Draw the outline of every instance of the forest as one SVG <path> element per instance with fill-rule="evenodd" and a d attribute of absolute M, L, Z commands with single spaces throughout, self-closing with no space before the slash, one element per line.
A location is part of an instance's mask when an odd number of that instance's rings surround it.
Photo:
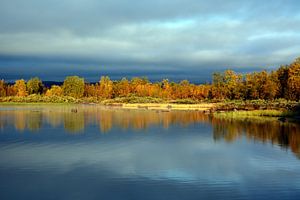
<path fill-rule="evenodd" d="M 212 76 L 212 83 L 202 84 L 192 84 L 187 80 L 183 80 L 179 83 L 171 82 L 166 79 L 159 82 L 151 82 L 145 77 L 136 77 L 129 80 L 125 78 L 118 80 L 112 80 L 107 76 L 102 76 L 99 82 L 94 84 L 85 82 L 84 78 L 76 76 L 70 76 L 66 77 L 62 85 L 53 85 L 49 88 L 44 86 L 42 80 L 37 77 L 32 78 L 27 81 L 23 79 L 16 80 L 14 84 L 10 84 L 0 79 L 0 97 L 29 97 L 32 95 L 39 95 L 43 97 L 70 97 L 78 99 L 85 98 L 91 98 L 100 100 L 131 96 L 142 97 L 150 97 L 170 100 L 189 99 L 198 101 L 207 100 L 258 100 L 256 99 L 266 100 L 283 99 L 297 101 L 300 99 L 300 58 L 298 58 L 289 65 L 284 65 L 273 71 L 262 71 L 243 74 L 228 70 L 221 72 L 214 73 Z"/>

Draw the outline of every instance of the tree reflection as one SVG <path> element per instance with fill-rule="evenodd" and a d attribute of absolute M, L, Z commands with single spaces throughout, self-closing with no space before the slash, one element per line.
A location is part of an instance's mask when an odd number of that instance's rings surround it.
<path fill-rule="evenodd" d="M 42 114 L 40 111 L 32 111 L 27 114 L 27 118 L 28 122 L 27 120 L 28 129 L 32 131 L 36 131 L 40 129 L 42 126 L 43 115 Z"/>
<path fill-rule="evenodd" d="M 300 157 L 300 128 L 299 124 L 293 123 L 282 123 L 275 120 L 261 119 L 257 120 L 239 120 L 221 119 L 215 118 L 211 121 L 213 128 L 213 136 L 216 141 L 223 139 L 228 142 L 232 142 L 241 137 L 244 136 L 249 140 L 259 141 L 264 142 L 271 142 L 272 144 L 276 144 L 284 148 L 290 148 L 293 153 Z"/>
<path fill-rule="evenodd" d="M 233 142 L 239 138 L 244 137 L 252 141 L 268 142 L 279 145 L 283 148 L 288 148 L 300 158 L 300 125 L 295 123 L 284 123 L 280 122 L 275 119 L 263 118 L 247 120 L 239 120 L 221 119 L 206 115 L 200 112 L 188 111 L 184 112 L 180 111 L 165 112 L 161 111 L 131 110 L 111 109 L 96 106 L 58 107 L 52 108 L 52 107 L 35 110 L 33 109 L 7 110 L 0 111 L 0 127 L 3 129 L 8 126 L 13 126 L 16 130 L 21 131 L 27 130 L 32 131 L 38 131 L 43 125 L 49 125 L 54 128 L 58 128 L 62 125 L 68 133 L 84 133 L 84 128 L 93 125 L 98 126 L 99 133 L 109 133 L 113 127 L 121 128 L 126 130 L 130 129 L 143 130 L 154 126 L 158 126 L 167 129 L 171 126 L 177 125 L 185 127 L 194 124 L 202 123 L 211 124 L 213 129 L 213 140 L 218 141 L 223 140 L 227 142 Z M 76 109 L 76 113 L 71 111 Z"/>
<path fill-rule="evenodd" d="M 99 121 L 99 125 L 101 133 L 106 133 L 110 130 L 111 130 L 113 122 L 113 113 L 111 112 L 106 112 L 102 110 L 99 113 L 98 111 Z"/>
<path fill-rule="evenodd" d="M 64 123 L 64 128 L 68 131 L 72 133 L 76 133 L 81 131 L 84 130 L 85 124 L 83 112 L 77 113 L 73 113 L 69 112 L 71 113 L 64 113 L 63 117 Z"/>
<path fill-rule="evenodd" d="M 55 128 L 56 127 L 60 126 L 63 122 L 63 115 L 59 114 L 56 113 L 58 112 L 54 112 L 50 111 L 51 112 L 45 112 L 44 114 L 47 121 L 51 126 Z"/>
<path fill-rule="evenodd" d="M 26 112 L 24 111 L 22 112 L 15 112 L 14 115 L 15 113 L 14 118 L 14 125 L 17 130 L 22 131 L 26 128 Z"/>

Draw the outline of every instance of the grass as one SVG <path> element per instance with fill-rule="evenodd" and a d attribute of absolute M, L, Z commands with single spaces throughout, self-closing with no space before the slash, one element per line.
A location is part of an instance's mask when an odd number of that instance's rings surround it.
<path fill-rule="evenodd" d="M 242 110 L 280 110 L 284 109 L 289 110 L 293 110 L 298 104 L 299 106 L 299 102 L 286 100 L 284 99 L 277 99 L 275 100 L 233 100 L 220 102 L 219 107 L 220 110 L 235 110 L 233 109 Z"/>
<path fill-rule="evenodd" d="M 218 101 L 202 100 L 202 101 L 191 99 L 178 99 L 174 100 L 150 97 L 140 97 L 133 95 L 125 97 L 120 97 L 112 99 L 103 99 L 95 97 L 85 97 L 78 99 L 67 96 L 56 96 L 34 95 L 30 95 L 26 97 L 19 97 L 15 96 L 7 97 L 0 97 L 0 105 L 8 105 L 55 104 L 77 104 L 92 103 L 104 105 L 124 107 L 132 109 L 137 109 L 141 108 L 152 109 L 183 110 L 195 110 L 204 111 L 209 110 L 213 111 L 216 116 L 226 118 L 247 118 L 256 116 L 257 117 L 280 117 L 299 116 L 299 102 L 280 99 L 270 101 L 264 100 L 230 100 Z M 214 112 L 216 111 L 227 111 L 223 113 Z M 239 110 L 235 112 L 230 112 L 233 110 Z M 288 112 L 282 110 L 288 110 Z"/>
<path fill-rule="evenodd" d="M 67 96 L 62 97 L 60 96 L 54 96 L 48 97 L 50 96 L 36 95 L 30 95 L 26 97 L 19 97 L 15 96 L 5 97 L 0 98 L 0 102 L 3 103 L 81 103 L 82 101 L 82 100 Z"/>
<path fill-rule="evenodd" d="M 113 99 L 109 99 L 101 101 L 101 103 L 105 104 L 120 103 L 134 104 L 137 103 L 166 103 L 166 100 L 160 98 L 148 97 L 147 97 L 129 96 L 127 97 L 118 97 Z"/>
<path fill-rule="evenodd" d="M 193 99 L 188 99 L 190 98 L 187 99 L 178 99 L 169 101 L 169 103 L 178 104 L 198 104 L 201 102 Z"/>
<path fill-rule="evenodd" d="M 275 118 L 282 117 L 294 117 L 296 113 L 290 111 L 272 110 L 255 110 L 251 111 L 238 111 L 222 112 L 218 112 L 214 113 L 214 116 L 218 118 L 229 119 L 243 119 L 252 118 L 267 117 L 271 117 Z"/>
<path fill-rule="evenodd" d="M 133 95 L 128 96 L 124 97 L 118 97 L 111 99 L 106 99 L 94 97 L 88 97 L 76 98 L 68 96 L 52 96 L 38 95 L 34 94 L 24 97 L 13 96 L 5 97 L 0 97 L 0 103 L 97 103 L 101 104 L 124 103 L 130 104 L 143 103 L 161 103 L 184 104 L 197 104 L 201 103 L 200 101 L 192 99 L 178 99 L 174 100 L 161 98 L 151 97 L 141 97 Z"/>
<path fill-rule="evenodd" d="M 135 104 L 122 104 L 121 107 L 127 109 L 139 109 L 158 110 L 176 110 L 195 111 L 206 111 L 210 109 L 216 105 L 209 103 L 191 104 L 181 104 L 163 103 L 137 103 Z"/>

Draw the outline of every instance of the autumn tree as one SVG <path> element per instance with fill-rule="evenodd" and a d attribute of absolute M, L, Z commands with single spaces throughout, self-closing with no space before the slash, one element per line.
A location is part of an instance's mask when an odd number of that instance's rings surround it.
<path fill-rule="evenodd" d="M 52 85 L 50 89 L 47 90 L 45 95 L 48 96 L 63 96 L 63 90 L 60 86 L 56 85 Z"/>
<path fill-rule="evenodd" d="M 83 96 L 84 90 L 84 86 L 85 86 L 84 82 L 84 78 L 81 78 L 77 76 L 69 76 L 64 80 L 63 87 L 62 85 L 64 95 L 69 96 L 76 97 L 74 98 L 79 98 Z"/>
<path fill-rule="evenodd" d="M 27 90 L 29 94 L 41 94 L 43 91 L 43 86 L 42 81 L 37 77 L 33 77 L 35 78 L 32 78 L 27 82 L 26 87 L 27 85 Z"/>
<path fill-rule="evenodd" d="M 17 90 L 15 86 L 13 85 L 8 85 L 6 91 L 6 95 L 9 96 L 16 96 L 17 94 Z"/>
<path fill-rule="evenodd" d="M 139 78 L 140 77 L 136 77 L 132 78 L 132 79 L 130 83 L 131 85 L 131 91 L 137 95 L 138 96 L 147 96 L 148 92 L 147 88 L 148 84 L 150 84 L 149 80 L 145 77 Z"/>
<path fill-rule="evenodd" d="M 147 95 L 151 97 L 160 97 L 161 89 L 161 87 L 159 82 L 155 82 L 157 83 L 151 83 L 146 85 L 147 91 L 148 89 L 148 93 Z"/>
<path fill-rule="evenodd" d="M 21 80 L 16 80 L 14 86 L 16 91 L 16 95 L 19 96 L 23 97 L 28 95 L 28 93 L 26 89 L 26 84 L 24 79 L 19 79 Z"/>
<path fill-rule="evenodd" d="M 279 87 L 278 96 L 280 98 L 288 98 L 288 87 L 289 71 L 288 66 L 282 66 L 275 72 L 277 73 L 278 83 L 279 84 L 278 87 Z"/>
<path fill-rule="evenodd" d="M 127 96 L 129 95 L 131 91 L 130 87 L 130 83 L 126 78 L 122 78 L 120 82 L 119 80 L 116 84 L 114 89 L 115 91 L 116 96 L 118 96 L 122 97 Z"/>
<path fill-rule="evenodd" d="M 5 97 L 7 93 L 7 90 L 6 92 L 7 88 L 6 84 L 4 80 L 0 80 L 0 97 Z"/>
<path fill-rule="evenodd" d="M 191 86 L 188 80 L 182 80 L 178 85 L 175 90 L 176 90 L 176 97 L 179 98 L 183 99 L 191 97 L 190 96 L 190 90 Z"/>
<path fill-rule="evenodd" d="M 223 75 L 224 87 L 223 86 L 224 91 L 223 91 L 227 99 L 241 99 L 243 96 L 243 89 L 244 91 L 243 82 L 243 76 L 240 74 L 238 74 L 231 70 L 226 70 Z"/>
<path fill-rule="evenodd" d="M 171 85 L 168 79 L 165 79 L 161 81 L 161 86 L 162 90 L 160 96 L 160 97 L 164 98 L 171 99 L 173 94 L 172 95 L 173 91 L 172 93 L 173 90 Z"/>
<path fill-rule="evenodd" d="M 280 93 L 279 88 L 280 90 L 279 85 L 280 85 L 279 83 L 278 76 L 276 72 L 273 71 L 268 74 L 268 76 L 267 80 L 264 84 L 264 96 L 263 98 L 267 100 L 271 100 L 276 98 L 279 94 Z"/>
<path fill-rule="evenodd" d="M 195 99 L 202 100 L 208 98 L 210 89 L 211 89 L 210 85 L 206 84 L 202 84 L 204 85 L 193 85 L 193 87 L 190 92 L 191 92 L 192 97 Z"/>
<path fill-rule="evenodd" d="M 259 72 L 255 72 L 251 74 L 247 74 L 246 77 L 246 91 L 247 89 L 246 95 L 246 99 L 266 99 L 266 100 L 270 99 L 274 99 L 278 93 L 279 89 L 278 83 L 277 82 L 278 78 L 277 78 L 275 73 L 268 74 L 268 72 L 264 70 L 265 71 Z"/>
<path fill-rule="evenodd" d="M 100 93 L 103 98 L 109 99 L 113 97 L 113 83 L 108 76 L 102 76 L 99 83 L 100 91 Z"/>
<path fill-rule="evenodd" d="M 288 71 L 288 82 L 287 86 L 288 94 L 288 98 L 292 100 L 299 100 L 300 98 L 300 58 L 298 58 L 289 66 Z"/>
<path fill-rule="evenodd" d="M 90 83 L 86 84 L 85 83 L 84 92 L 84 96 L 87 97 L 95 97 L 99 96 L 97 94 L 97 89 L 94 84 L 88 84 Z"/>
<path fill-rule="evenodd" d="M 224 76 L 222 73 L 218 72 L 214 73 L 213 72 L 212 83 L 212 87 L 210 92 L 211 94 L 211 98 L 218 99 L 225 99 L 226 97 L 225 87 Z"/>

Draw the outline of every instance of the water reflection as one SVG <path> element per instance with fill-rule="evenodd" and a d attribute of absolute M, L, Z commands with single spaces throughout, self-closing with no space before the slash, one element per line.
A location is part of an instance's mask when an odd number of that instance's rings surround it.
<path fill-rule="evenodd" d="M 13 107 L 0 109 L 0 128 L 13 127 L 21 133 L 25 130 L 36 133 L 44 126 L 50 125 L 52 128 L 63 127 L 68 133 L 75 134 L 79 134 L 84 133 L 84 128 L 93 125 L 97 126 L 100 133 L 109 133 L 114 126 L 126 130 L 130 129 L 137 130 L 144 130 L 150 127 L 157 126 L 167 129 L 173 125 L 178 125 L 182 127 L 186 127 L 192 124 L 202 123 L 207 124 L 211 124 L 213 131 L 213 140 L 220 141 L 232 142 L 244 136 L 249 140 L 267 142 L 278 145 L 286 149 L 290 148 L 295 155 L 300 159 L 300 128 L 299 124 L 293 123 L 283 123 L 276 120 L 245 120 L 241 121 L 237 120 L 220 119 L 198 112 L 190 112 L 174 111 L 170 112 L 154 111 L 132 110 L 113 109 L 96 106 L 38 106 L 32 107 L 29 106 L 25 107 Z M 76 109 L 78 112 L 71 112 L 72 109 Z"/>
<path fill-rule="evenodd" d="M 264 143 L 269 142 L 276 144 L 286 149 L 290 148 L 293 153 L 300 159 L 300 128 L 299 124 L 293 123 L 282 123 L 275 120 L 262 119 L 260 120 L 242 120 L 244 121 L 237 120 L 233 120 L 213 118 L 211 122 L 213 126 L 213 136 L 216 141 L 225 139 L 224 140 L 228 142 L 232 142 L 241 137 L 241 136 L 245 136 L 249 140 L 260 141 Z"/>
<path fill-rule="evenodd" d="M 100 133 L 107 133 L 114 127 L 119 127 L 123 129 L 146 129 L 151 126 L 156 125 L 162 126 L 166 128 L 173 124 L 178 124 L 182 126 L 187 126 L 194 123 L 204 122 L 208 122 L 209 117 L 199 112 L 182 112 L 176 111 L 172 112 L 150 111 L 130 110 L 112 109 L 96 106 L 84 106 L 86 107 L 77 106 L 77 112 L 70 112 L 74 107 L 53 107 L 49 108 L 45 107 L 35 107 L 17 110 L 13 109 L 9 110 L 0 110 L 0 127 L 3 127 L 13 125 L 17 130 L 22 131 L 26 129 L 33 130 L 38 130 L 42 125 L 48 124 L 54 127 L 58 127 L 62 125 L 68 132 L 72 133 L 83 132 L 84 128 L 92 124 L 98 125 Z"/>
<path fill-rule="evenodd" d="M 135 110 L 122 110 L 102 108 L 97 106 L 1 106 L 0 112 L 0 199 L 136 199 L 281 199 L 299 199 L 300 191 L 300 162 L 293 154 L 299 155 L 299 125 L 290 123 L 282 123 L 277 121 L 263 120 L 234 121 L 214 118 L 199 112 L 163 112 Z M 77 112 L 70 111 L 77 108 Z"/>

